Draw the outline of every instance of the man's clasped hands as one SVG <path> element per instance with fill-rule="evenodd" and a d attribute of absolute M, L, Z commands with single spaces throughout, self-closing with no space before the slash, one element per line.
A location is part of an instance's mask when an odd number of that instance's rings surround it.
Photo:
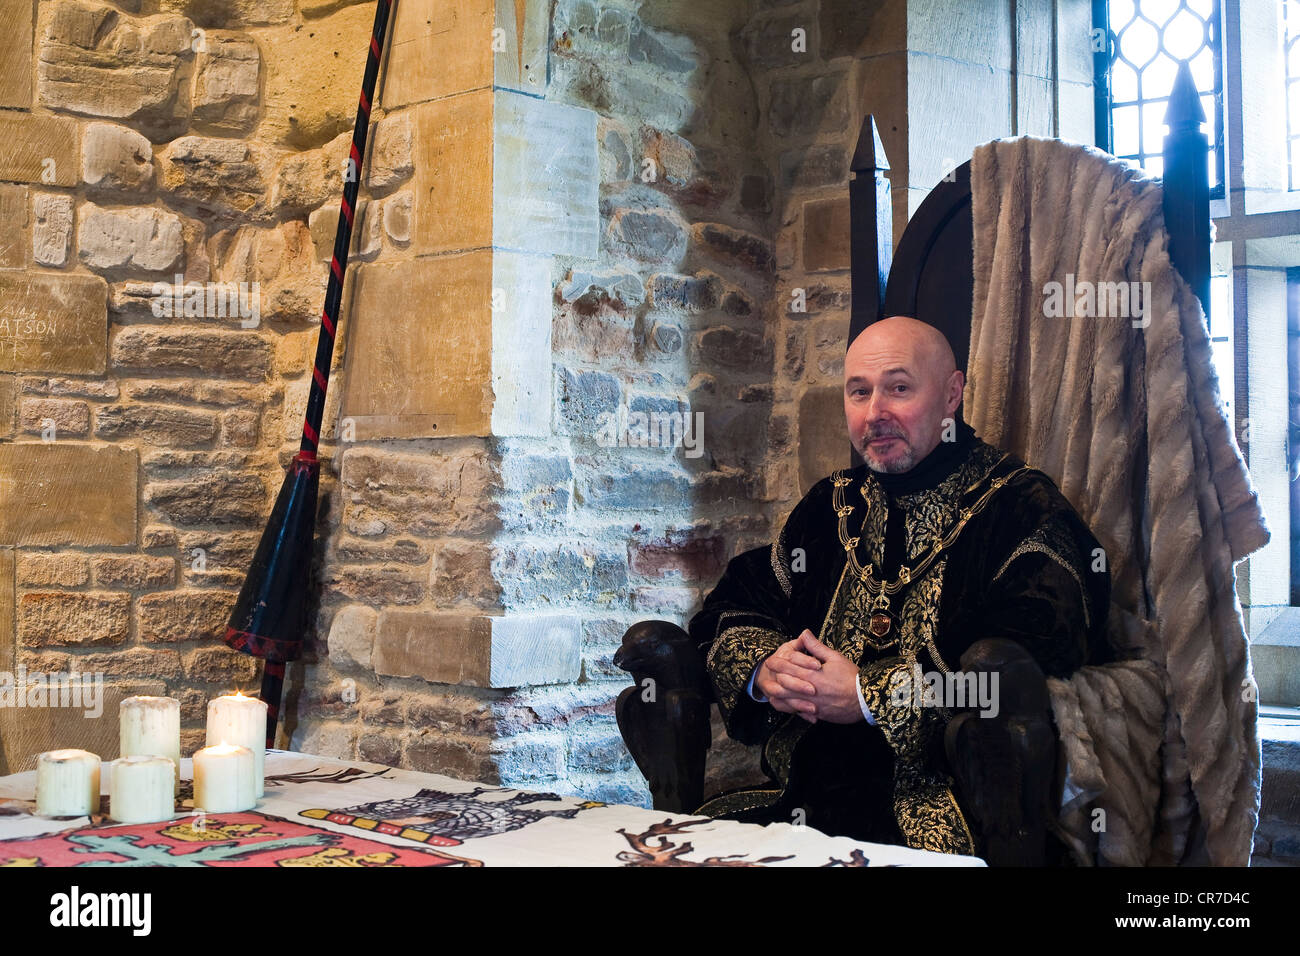
<path fill-rule="evenodd" d="M 774 709 L 781 712 L 797 714 L 811 723 L 823 720 L 844 725 L 865 719 L 858 698 L 858 667 L 839 652 L 828 647 L 817 639 L 810 630 L 805 629 L 798 637 L 782 645 L 759 665 L 754 681 L 755 690 L 766 696 Z"/>

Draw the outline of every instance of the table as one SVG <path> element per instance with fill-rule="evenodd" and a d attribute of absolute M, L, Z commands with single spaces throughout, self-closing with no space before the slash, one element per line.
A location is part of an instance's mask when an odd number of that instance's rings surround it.
<path fill-rule="evenodd" d="M 167 822 L 142 825 L 115 825 L 105 817 L 45 818 L 35 815 L 35 771 L 0 778 L 0 867 L 27 866 L 544 866 L 983 866 L 982 860 L 831 837 L 805 826 L 778 824 L 765 827 L 462 781 L 450 777 L 285 751 L 267 751 L 266 794 L 253 811 L 202 815 L 192 809 L 192 761 L 183 758 L 177 816 Z"/>

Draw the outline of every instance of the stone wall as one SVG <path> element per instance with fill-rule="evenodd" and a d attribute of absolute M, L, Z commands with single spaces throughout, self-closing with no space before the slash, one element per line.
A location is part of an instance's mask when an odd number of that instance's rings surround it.
<path fill-rule="evenodd" d="M 128 0 L 117 5 L 84 0 L 6 1 L 5 61 L 0 91 L 0 187 L 7 237 L 0 258 L 0 436 L 5 500 L 0 504 L 4 618 L 0 668 L 103 673 L 116 693 L 165 691 L 182 699 L 186 753 L 200 745 L 206 700 L 235 686 L 255 686 L 258 662 L 227 650 L 218 640 L 287 460 L 281 452 L 321 303 L 325 274 L 308 216 L 335 203 L 371 16 L 370 4 L 270 1 L 216 5 L 178 0 Z M 22 725 L 51 721 L 46 744 L 90 743 L 108 757 L 116 752 L 112 703 L 96 725 L 53 712 L 0 714 L 0 738 L 11 761 L 30 757 L 11 749 Z"/>
<path fill-rule="evenodd" d="M 487 441 L 437 440 L 414 447 L 360 441 L 343 456 L 340 517 L 322 590 L 321 630 L 327 645 L 309 667 L 296 712 L 305 746 L 458 775 L 635 802 L 646 800 L 644 782 L 623 746 L 612 713 L 627 678 L 610 660 L 627 625 L 646 616 L 685 620 L 733 553 L 767 540 L 774 460 L 789 457 L 782 422 L 772 422 L 771 243 L 765 238 L 773 188 L 756 150 L 754 94 L 730 37 L 743 25 L 743 5 L 693 13 L 689 6 L 578 2 L 556 3 L 544 35 L 545 89 L 514 92 L 499 74 L 492 126 L 494 172 L 482 235 L 504 312 L 542 308 L 545 328 L 514 318 L 515 347 L 543 355 L 543 365 L 523 368 L 532 391 L 511 415 L 494 414 Z M 555 157 L 590 148 L 589 160 L 565 171 L 565 190 L 553 181 Z M 637 431 L 639 413 L 673 426 L 704 421 L 699 432 Z M 519 222 L 519 216 L 550 202 L 550 221 Z M 480 675 L 465 669 L 479 646 Z M 351 416 L 352 363 L 343 414 Z M 535 159 L 513 155 L 526 141 Z M 504 338 L 493 360 L 510 353 Z M 424 155 L 416 143 L 416 180 Z"/>
<path fill-rule="evenodd" d="M 847 165 L 863 114 L 876 113 L 891 158 L 898 226 L 933 181 L 933 141 L 908 132 L 950 121 L 938 90 L 964 68 L 931 18 L 963 20 L 956 3 L 627 0 L 399 0 L 375 106 L 321 444 L 321 498 L 308 651 L 289 671 L 282 746 L 489 781 L 644 803 L 644 783 L 619 739 L 612 704 L 628 678 L 610 660 L 627 625 L 648 616 L 686 622 L 733 554 L 762 544 L 812 481 L 848 461 L 838 386 L 849 313 Z M 0 76 L 0 206 L 12 226 L 0 240 L 0 481 L 0 669 L 104 671 L 118 695 L 145 690 L 182 698 L 186 753 L 200 743 L 204 701 L 234 685 L 256 686 L 258 665 L 217 641 L 298 439 L 373 3 L 338 0 L 129 0 L 8 3 L 20 33 L 0 48 L 23 66 Z M 987 108 L 940 141 L 954 155 L 1019 128 L 1006 91 L 1034 78 L 1005 58 L 985 66 Z M 256 321 L 189 294 L 242 283 L 255 292 Z M 753 771 L 753 754 L 722 747 L 712 785 L 734 784 Z M 961 34 L 973 60 L 1010 35 L 1005 17 Z M 101 754 L 115 751 L 115 721 L 100 722 Z M 32 740 L 0 725 L 0 741 Z M 178 274 L 190 288 L 159 294 Z"/>

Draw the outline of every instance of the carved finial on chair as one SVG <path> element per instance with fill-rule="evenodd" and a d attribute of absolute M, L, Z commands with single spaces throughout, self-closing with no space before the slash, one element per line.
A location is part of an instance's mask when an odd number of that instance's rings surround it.
<path fill-rule="evenodd" d="M 1171 133 L 1187 130 L 1199 131 L 1201 127 L 1206 121 L 1206 116 L 1202 106 L 1199 93 L 1192 75 L 1188 62 L 1184 60 L 1180 64 L 1164 118 L 1164 122 Z"/>
<path fill-rule="evenodd" d="M 892 259 L 892 227 L 893 207 L 890 182 L 885 175 L 890 167 L 874 116 L 869 113 L 863 121 L 851 166 L 854 176 L 849 186 L 851 230 L 851 274 L 852 306 L 848 343 L 867 326 L 881 317 L 886 281 Z"/>
<path fill-rule="evenodd" d="M 868 114 L 863 121 L 850 168 L 855 174 L 870 171 L 885 171 L 891 169 L 881 140 L 878 127 L 873 114 Z"/>
<path fill-rule="evenodd" d="M 1169 249 L 1172 262 L 1197 295 L 1208 319 L 1210 311 L 1210 255 L 1211 231 L 1207 156 L 1210 150 L 1208 138 L 1201 128 L 1207 119 L 1188 63 L 1184 60 L 1180 65 L 1164 120 L 1169 129 L 1164 141 L 1163 158 L 1163 207 L 1165 222 L 1171 238 Z"/>

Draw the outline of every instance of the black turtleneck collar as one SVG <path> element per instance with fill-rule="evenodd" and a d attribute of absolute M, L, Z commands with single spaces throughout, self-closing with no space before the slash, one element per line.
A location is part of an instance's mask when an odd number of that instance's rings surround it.
<path fill-rule="evenodd" d="M 908 471 L 894 474 L 877 472 L 864 465 L 870 475 L 875 478 L 891 498 L 937 487 L 941 483 L 950 476 L 966 457 L 975 439 L 974 429 L 959 417 L 956 421 L 956 435 L 953 441 L 940 440 L 936 447 Z"/>

